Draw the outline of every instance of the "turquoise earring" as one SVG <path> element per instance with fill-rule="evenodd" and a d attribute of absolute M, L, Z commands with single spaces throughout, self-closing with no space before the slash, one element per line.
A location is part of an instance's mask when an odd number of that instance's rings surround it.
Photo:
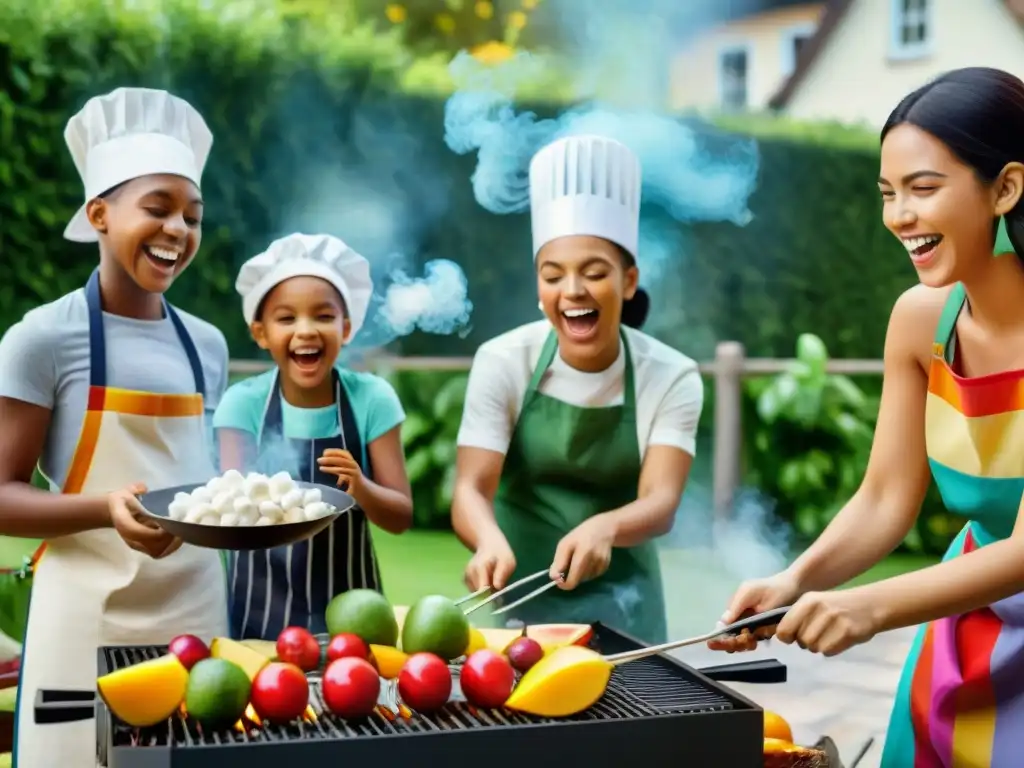
<path fill-rule="evenodd" d="M 1014 253 L 1015 249 L 1009 237 L 1005 217 L 1000 217 L 993 251 L 993 255 L 997 256 L 1004 253 Z"/>

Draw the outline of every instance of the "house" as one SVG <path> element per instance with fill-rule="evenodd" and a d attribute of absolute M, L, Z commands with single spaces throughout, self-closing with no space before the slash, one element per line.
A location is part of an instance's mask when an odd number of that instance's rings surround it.
<path fill-rule="evenodd" d="M 879 128 L 902 97 L 945 71 L 967 66 L 993 66 L 1024 77 L 1024 0 L 829 0 L 815 36 L 805 44 L 804 54 L 789 79 L 770 101 L 769 106 L 798 120 L 831 120 Z"/>
<path fill-rule="evenodd" d="M 798 55 L 815 33 L 826 6 L 824 0 L 766 0 L 743 2 L 721 0 L 717 10 L 719 15 L 717 23 L 695 33 L 673 57 L 670 65 L 669 106 L 672 110 L 727 111 L 758 111 L 766 109 L 769 101 L 796 68 Z"/>

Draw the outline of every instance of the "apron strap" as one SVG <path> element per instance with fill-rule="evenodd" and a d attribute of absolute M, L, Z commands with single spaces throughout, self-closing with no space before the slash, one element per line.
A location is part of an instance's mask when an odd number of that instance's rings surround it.
<path fill-rule="evenodd" d="M 340 375 L 337 369 L 332 369 L 332 377 L 334 385 L 335 399 L 339 412 L 340 437 L 343 449 L 351 451 L 359 462 L 366 477 L 372 479 L 373 475 L 369 452 L 360 437 L 353 408 L 342 384 Z M 263 443 L 265 435 L 283 439 L 284 435 L 283 425 L 282 400 L 279 383 L 280 371 L 276 369 L 271 384 L 257 441 L 258 446 Z M 306 481 L 313 482 L 311 477 Z"/>
<path fill-rule="evenodd" d="M 97 267 L 90 276 L 86 286 L 86 296 L 89 324 L 90 362 L 90 386 L 104 389 L 107 385 L 107 366 L 102 305 L 99 281 L 99 268 Z M 182 320 L 175 310 L 162 297 L 162 304 L 184 348 L 192 370 L 197 394 L 205 395 L 205 377 L 197 350 Z"/>
<path fill-rule="evenodd" d="M 940 316 L 935 333 L 933 347 L 933 353 L 951 365 L 955 356 L 955 327 L 958 318 L 966 301 L 966 292 L 962 283 L 956 283 L 948 296 Z"/>
<path fill-rule="evenodd" d="M 529 398 L 538 392 L 540 383 L 544 373 L 553 361 L 558 348 L 557 335 L 553 329 L 546 339 L 541 351 L 526 392 L 526 397 Z M 624 347 L 625 355 L 623 409 L 630 415 L 635 413 L 635 383 L 631 352 L 624 331 L 620 329 L 620 338 Z"/>

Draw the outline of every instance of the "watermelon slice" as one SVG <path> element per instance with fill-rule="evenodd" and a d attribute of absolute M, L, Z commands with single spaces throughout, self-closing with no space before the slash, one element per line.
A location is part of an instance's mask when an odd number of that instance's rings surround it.
<path fill-rule="evenodd" d="M 557 648 L 573 645 L 584 646 L 588 644 L 593 635 L 593 626 L 586 624 L 540 624 L 526 626 L 526 636 L 536 640 L 541 646 L 546 654 Z"/>

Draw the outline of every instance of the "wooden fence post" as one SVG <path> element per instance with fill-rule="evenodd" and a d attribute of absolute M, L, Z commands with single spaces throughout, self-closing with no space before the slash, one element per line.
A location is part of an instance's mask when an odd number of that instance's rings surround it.
<path fill-rule="evenodd" d="M 741 475 L 742 421 L 741 415 L 742 401 L 742 383 L 745 353 L 743 345 L 735 341 L 724 341 L 717 344 L 714 369 L 715 393 L 713 452 L 713 501 L 716 518 L 730 515 L 736 492 L 740 485 Z"/>

